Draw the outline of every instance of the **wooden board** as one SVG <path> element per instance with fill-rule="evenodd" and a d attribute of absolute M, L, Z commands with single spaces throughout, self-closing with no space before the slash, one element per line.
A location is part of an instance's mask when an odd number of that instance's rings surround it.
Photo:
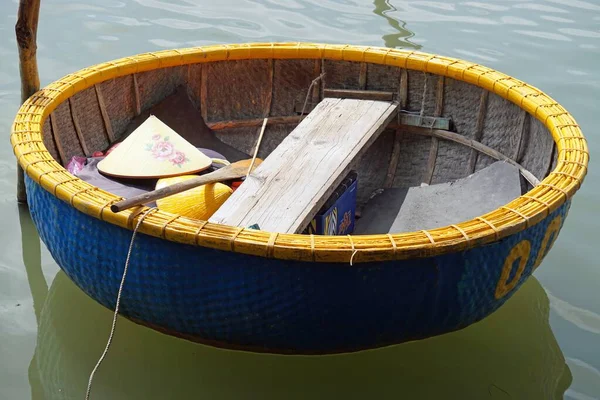
<path fill-rule="evenodd" d="M 211 222 L 243 227 L 258 224 L 261 230 L 284 233 L 298 233 L 304 229 L 353 165 L 375 140 L 397 113 L 398 104 L 384 101 L 329 98 L 322 101 L 281 143 L 245 181 L 209 220 Z"/>

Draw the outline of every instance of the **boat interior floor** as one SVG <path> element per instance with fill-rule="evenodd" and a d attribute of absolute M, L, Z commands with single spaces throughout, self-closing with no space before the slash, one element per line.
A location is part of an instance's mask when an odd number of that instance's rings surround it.
<path fill-rule="evenodd" d="M 502 161 L 498 161 L 464 178 L 444 183 L 405 188 L 390 188 L 377 191 L 364 207 L 361 213 L 361 218 L 356 221 L 354 234 L 375 234 L 396 233 L 438 228 L 462 222 L 487 213 L 510 202 L 521 195 L 525 185 L 517 167 Z"/>

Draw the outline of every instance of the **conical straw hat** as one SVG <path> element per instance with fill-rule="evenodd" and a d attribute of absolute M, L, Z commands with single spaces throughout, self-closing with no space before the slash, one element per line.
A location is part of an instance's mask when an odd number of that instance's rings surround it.
<path fill-rule="evenodd" d="M 98 169 L 104 174 L 116 177 L 127 178 L 162 178 L 195 173 L 208 168 L 211 164 L 211 159 L 205 155 L 157 118 L 152 115 L 126 138 L 126 139 L 98 164 Z"/>

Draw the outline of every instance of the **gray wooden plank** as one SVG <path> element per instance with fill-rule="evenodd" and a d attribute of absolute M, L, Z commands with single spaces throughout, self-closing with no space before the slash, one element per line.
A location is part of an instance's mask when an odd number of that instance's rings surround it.
<path fill-rule="evenodd" d="M 317 126 L 323 122 L 327 115 L 338 103 L 339 99 L 323 101 L 322 113 L 311 112 L 265 159 L 234 193 L 208 221 L 237 226 L 248 211 L 255 205 L 262 193 L 268 189 L 272 181 L 277 177 L 277 173 L 286 166 L 286 162 L 291 163 L 295 158 L 295 152 L 305 146 L 310 137 L 313 126 Z M 243 192 L 245 196 L 235 195 Z"/>
<path fill-rule="evenodd" d="M 354 164 L 385 128 L 396 114 L 399 104 L 383 101 L 328 98 L 322 101 L 283 141 L 230 197 L 210 219 L 211 222 L 237 226 L 247 226 L 258 224 L 262 230 L 285 233 L 301 232 Z"/>

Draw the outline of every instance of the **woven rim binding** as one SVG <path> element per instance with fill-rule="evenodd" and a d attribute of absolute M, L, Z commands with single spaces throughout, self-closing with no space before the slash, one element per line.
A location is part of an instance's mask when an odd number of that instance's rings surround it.
<path fill-rule="evenodd" d="M 42 142 L 42 129 L 44 121 L 59 104 L 81 91 L 106 80 L 160 68 L 218 61 L 250 59 L 326 59 L 373 63 L 436 74 L 473 84 L 496 94 L 514 103 L 542 122 L 551 133 L 556 144 L 558 161 L 554 170 L 534 189 L 500 208 L 463 223 L 431 230 L 388 235 L 318 236 L 295 234 L 278 234 L 274 240 L 270 232 L 209 223 L 158 211 L 146 217 L 138 231 L 171 241 L 241 253 L 279 259 L 325 262 L 349 262 L 354 253 L 353 263 L 424 257 L 459 251 L 493 242 L 516 233 L 541 221 L 571 198 L 580 187 L 587 172 L 589 153 L 585 138 L 572 116 L 558 103 L 535 87 L 489 68 L 462 60 L 419 52 L 385 48 L 305 43 L 257 43 L 249 44 L 211 46 L 146 53 L 88 67 L 52 83 L 28 99 L 17 113 L 11 132 L 11 143 L 19 163 L 31 179 L 58 198 L 84 213 L 130 230 L 143 210 L 138 208 L 116 214 L 111 212 L 109 206 L 122 198 L 97 188 L 67 172 L 49 153 Z"/>

